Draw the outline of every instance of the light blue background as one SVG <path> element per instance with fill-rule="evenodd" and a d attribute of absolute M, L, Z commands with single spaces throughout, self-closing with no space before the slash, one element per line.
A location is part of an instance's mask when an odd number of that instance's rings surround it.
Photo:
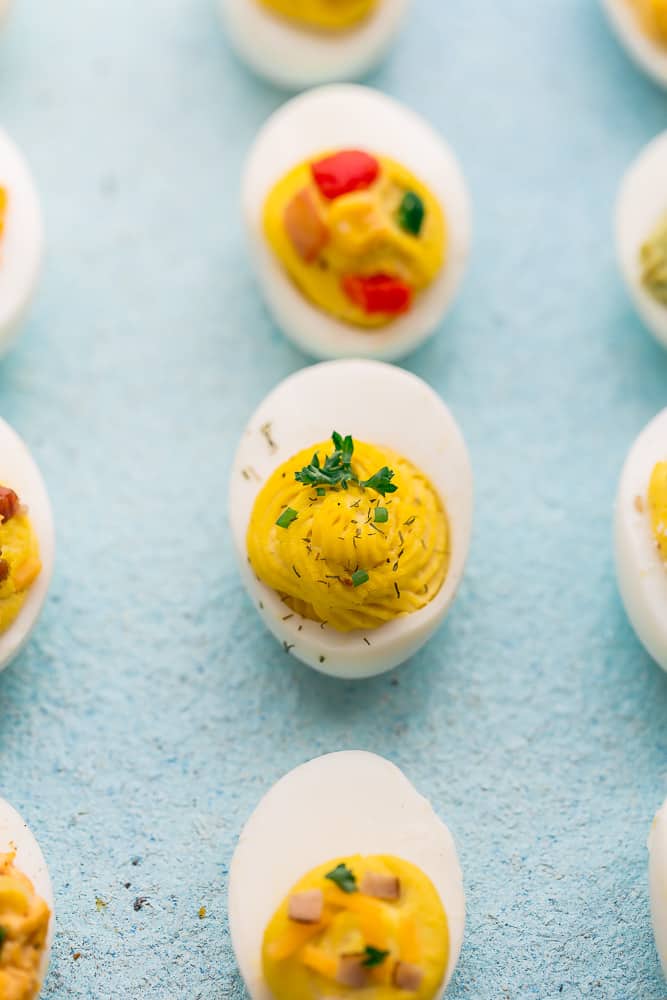
<path fill-rule="evenodd" d="M 611 233 L 612 206 L 622 171 L 642 145 L 667 125 L 667 98 L 636 72 L 611 36 L 595 0 L 417 0 L 413 18 L 388 63 L 370 80 L 430 117 L 458 150 L 472 189 L 476 224 L 474 253 L 463 295 L 440 336 L 408 360 L 449 402 L 467 434 L 477 478 L 477 520 L 469 571 L 448 623 L 421 655 L 393 676 L 355 685 L 325 679 L 291 661 L 268 635 L 238 583 L 226 520 L 226 489 L 231 456 L 248 415 L 272 385 L 305 362 L 273 327 L 257 296 L 243 248 L 237 201 L 241 165 L 254 133 L 283 98 L 245 72 L 226 49 L 211 0 L 20 0 L 0 50 L 0 120 L 28 154 L 43 196 L 49 247 L 40 295 L 20 343 L 0 369 L 0 412 L 26 437 L 47 478 L 59 529 L 58 565 L 50 600 L 29 648 L 0 679 L 1 791 L 24 813 L 42 843 L 57 890 L 58 932 L 46 998 L 242 998 L 224 915 L 227 868 L 240 828 L 261 795 L 285 770 L 322 751 L 362 746 L 392 757 L 433 801 L 458 839 L 468 895 L 469 926 L 451 997 L 490 1000 L 664 999 L 649 923 L 645 841 L 653 814 L 667 792 L 667 678 L 644 655 L 625 619 L 615 587 L 610 540 L 612 502 L 623 455 L 644 423 L 667 402 L 667 356 L 640 327 L 617 276 Z"/>

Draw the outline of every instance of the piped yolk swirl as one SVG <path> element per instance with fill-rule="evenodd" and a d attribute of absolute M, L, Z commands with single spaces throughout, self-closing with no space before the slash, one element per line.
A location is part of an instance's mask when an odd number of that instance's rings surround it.
<path fill-rule="evenodd" d="M 36 893 L 30 880 L 14 866 L 14 853 L 0 854 L 0 977 L 0 1000 L 35 1000 L 40 991 L 42 958 L 46 943 L 51 911 L 45 901 Z"/>
<path fill-rule="evenodd" d="M 377 5 L 378 0 L 259 0 L 262 5 L 278 15 L 305 27 L 327 31 L 341 31 L 353 27 L 368 17 Z"/>
<path fill-rule="evenodd" d="M 667 461 L 656 463 L 649 483 L 648 498 L 652 529 L 658 550 L 663 560 L 667 565 Z"/>

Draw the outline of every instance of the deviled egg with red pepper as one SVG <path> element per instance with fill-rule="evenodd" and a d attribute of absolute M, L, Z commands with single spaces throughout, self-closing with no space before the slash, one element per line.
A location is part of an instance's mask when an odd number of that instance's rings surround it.
<path fill-rule="evenodd" d="M 46 597 L 53 569 L 54 553 L 54 535 L 50 502 L 40 473 L 25 444 L 5 422 L 0 419 L 0 670 L 4 669 L 23 647 L 37 621 Z"/>
<path fill-rule="evenodd" d="M 438 395 L 417 376 L 381 362 L 352 360 L 323 363 L 300 371 L 282 382 L 260 405 L 244 432 L 233 467 L 230 494 L 230 521 L 241 574 L 250 595 L 264 621 L 288 653 L 320 671 L 338 677 L 361 678 L 389 670 L 408 659 L 426 642 L 445 618 L 462 578 L 471 534 L 473 487 L 467 448 L 455 420 Z"/>
<path fill-rule="evenodd" d="M 647 145 L 629 168 L 623 180 L 617 201 L 616 218 L 616 232 L 617 250 L 622 275 L 639 313 L 648 328 L 660 343 L 667 347 L 667 132 L 663 132 Z"/>
<path fill-rule="evenodd" d="M 603 0 L 610 21 L 619 39 L 634 62 L 659 84 L 667 88 L 667 0 Z"/>
<path fill-rule="evenodd" d="M 381 60 L 399 32 L 412 0 L 273 0 L 222 0 L 222 12 L 228 35 L 238 53 L 253 71 L 280 87 L 296 90 L 320 84 L 360 78 Z"/>
<path fill-rule="evenodd" d="M 251 1000 L 341 1000 L 355 996 L 369 1000 L 440 1000 L 458 963 L 464 933 L 465 905 L 461 871 L 454 842 L 447 827 L 399 769 L 381 757 L 360 750 L 328 754 L 300 766 L 281 779 L 262 800 L 242 831 L 229 872 L 229 919 L 233 948 Z"/>
<path fill-rule="evenodd" d="M 243 207 L 253 261 L 264 297 L 280 329 L 306 353 L 322 358 L 359 356 L 393 360 L 411 351 L 436 330 L 453 301 L 464 274 L 470 239 L 470 219 L 466 185 L 453 153 L 427 123 L 394 100 L 368 88 L 348 85 L 322 88 L 292 100 L 272 116 L 256 139 L 248 160 L 243 188 Z"/>

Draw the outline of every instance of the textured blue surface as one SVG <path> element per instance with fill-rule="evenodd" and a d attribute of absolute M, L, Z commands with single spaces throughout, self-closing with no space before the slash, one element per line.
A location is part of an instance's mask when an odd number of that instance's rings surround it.
<path fill-rule="evenodd" d="M 21 342 L 0 369 L 0 410 L 31 445 L 52 490 L 60 555 L 50 602 L 29 648 L 0 680 L 2 792 L 26 815 L 48 857 L 57 892 L 58 935 L 46 998 L 242 998 L 225 922 L 225 875 L 239 829 L 261 794 L 286 770 L 321 751 L 360 746 L 391 756 L 435 803 L 457 837 L 467 885 L 470 923 L 451 997 L 484 1000 L 665 998 L 649 925 L 645 839 L 652 816 L 667 791 L 667 679 L 644 655 L 624 618 L 614 582 L 610 541 L 612 499 L 624 453 L 641 426 L 667 401 L 667 357 L 640 328 L 616 274 L 610 215 L 619 177 L 634 153 L 667 123 L 667 100 L 634 70 L 610 35 L 595 0 L 417 1 L 415 15 L 392 58 L 371 81 L 416 107 L 441 128 L 460 154 L 474 197 L 477 239 L 465 291 L 444 332 L 408 362 L 443 394 L 468 434 L 478 485 L 476 532 L 465 586 L 446 626 L 416 660 L 392 676 L 353 686 L 325 679 L 289 660 L 270 638 L 238 585 L 226 523 L 226 486 L 231 455 L 248 414 L 275 382 L 305 362 L 271 325 L 253 289 L 237 216 L 239 171 L 255 131 L 282 98 L 247 74 L 226 49 L 210 0 L 20 0 L 0 51 L 0 120 L 27 152 L 43 195 L 50 246 L 40 296 Z"/>

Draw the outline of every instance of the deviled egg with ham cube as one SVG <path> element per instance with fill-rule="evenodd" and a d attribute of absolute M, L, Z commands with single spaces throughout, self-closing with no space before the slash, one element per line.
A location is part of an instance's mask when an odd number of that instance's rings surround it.
<path fill-rule="evenodd" d="M 464 179 L 453 153 L 427 123 L 395 101 L 366 87 L 339 86 L 323 88 L 295 99 L 276 112 L 261 131 L 251 151 L 245 171 L 243 205 L 253 263 L 267 304 L 282 331 L 308 354 L 323 358 L 360 356 L 391 360 L 406 354 L 435 332 L 453 301 L 465 271 L 470 235 L 468 199 Z"/>
<path fill-rule="evenodd" d="M 230 494 L 230 520 L 242 578 L 261 616 L 288 652 L 319 671 L 341 677 L 363 677 L 389 670 L 413 655 L 442 623 L 461 582 L 470 540 L 473 496 L 472 477 L 465 441 L 449 410 L 429 386 L 412 374 L 379 362 L 354 360 L 323 363 L 299 372 L 282 382 L 257 409 L 242 438 L 233 467 Z"/>
<path fill-rule="evenodd" d="M 327 754 L 295 769 L 280 780 L 261 801 L 242 832 L 230 869 L 229 921 L 236 958 L 252 1000 L 340 1000 L 356 995 L 377 1000 L 437 1000 L 443 995 L 458 961 L 464 934 L 465 906 L 461 872 L 453 839 L 446 826 L 398 768 L 375 754 L 353 751 Z"/>

